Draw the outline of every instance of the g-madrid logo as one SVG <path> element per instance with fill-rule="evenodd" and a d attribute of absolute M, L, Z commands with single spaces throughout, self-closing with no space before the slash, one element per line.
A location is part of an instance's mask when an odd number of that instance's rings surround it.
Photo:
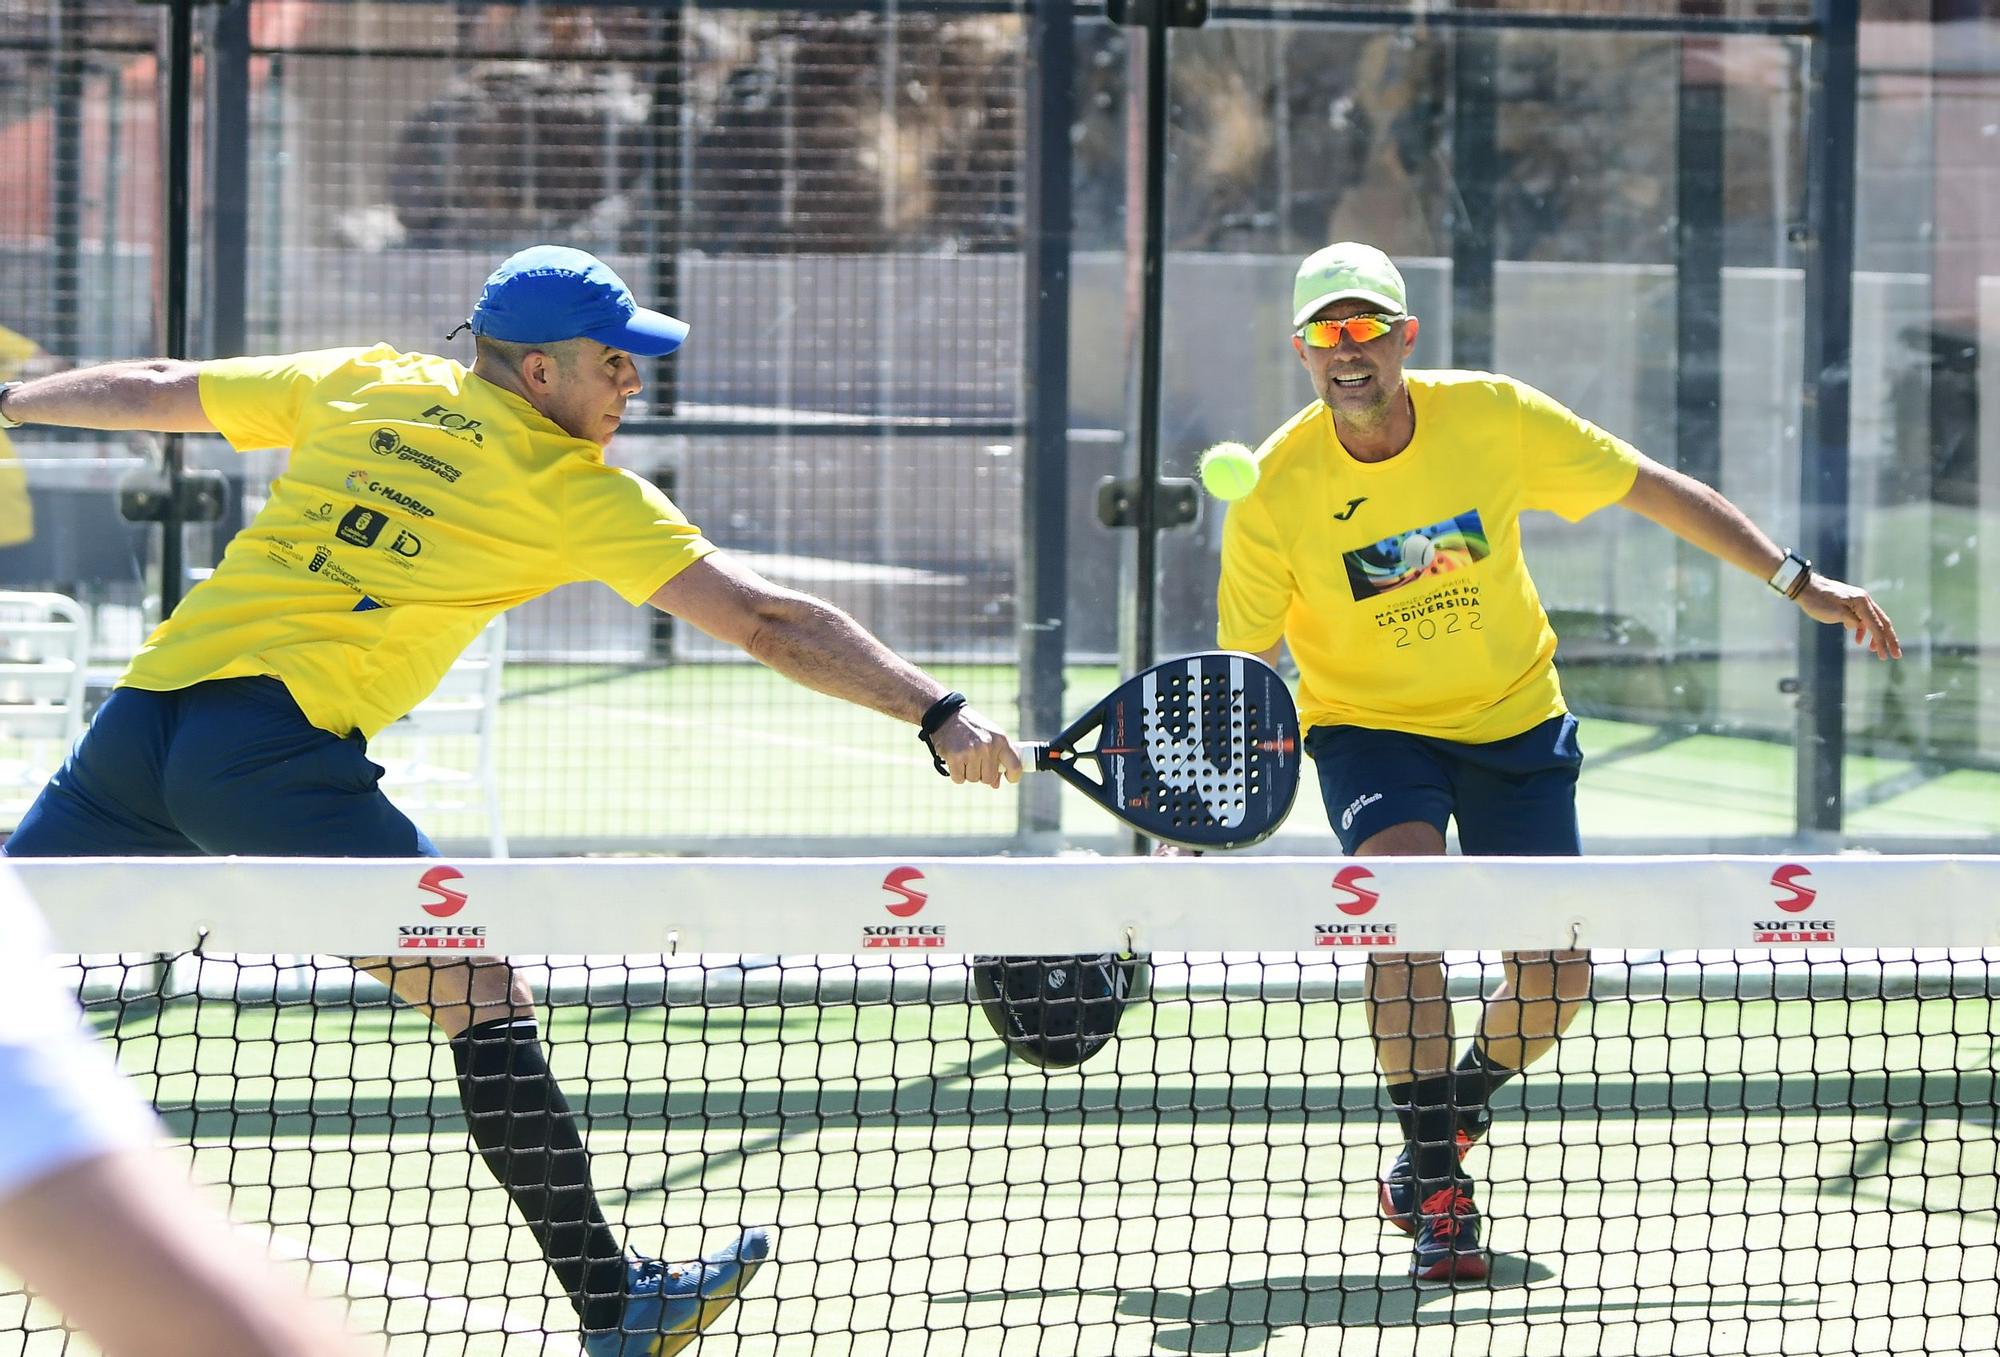
<path fill-rule="evenodd" d="M 436 900 L 421 904 L 423 911 L 434 917 L 445 918 L 453 916 L 463 909 L 469 899 L 466 893 L 445 883 L 463 880 L 463 873 L 449 866 L 439 866 L 429 869 L 418 882 L 419 889 L 437 896 Z"/>
<path fill-rule="evenodd" d="M 1788 913 L 1801 913 L 1811 908 L 1818 891 L 1802 882 L 1811 875 L 1809 868 L 1799 864 L 1786 863 L 1775 869 L 1770 879 L 1772 886 L 1786 893 L 1773 902 L 1775 907 Z"/>
<path fill-rule="evenodd" d="M 1336 906 L 1342 913 L 1356 917 L 1367 914 L 1379 902 L 1379 892 L 1360 883 L 1375 880 L 1372 871 L 1359 865 L 1343 867 L 1331 881 L 1332 888 L 1348 893 L 1352 899 L 1336 902 Z"/>
<path fill-rule="evenodd" d="M 914 888 L 912 883 L 924 881 L 923 873 L 914 867 L 903 866 L 891 870 L 883 879 L 882 889 L 899 898 L 885 906 L 888 912 L 899 918 L 912 917 L 922 910 L 928 898 L 927 893 Z"/>

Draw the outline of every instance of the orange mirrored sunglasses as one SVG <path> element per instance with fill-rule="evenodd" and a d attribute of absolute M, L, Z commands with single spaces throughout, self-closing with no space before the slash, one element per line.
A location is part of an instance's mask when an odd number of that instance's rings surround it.
<path fill-rule="evenodd" d="M 1388 333 L 1408 316 L 1386 316 L 1365 314 L 1339 320 L 1313 320 L 1299 328 L 1296 333 L 1307 346 L 1319 348 L 1333 348 L 1338 346 L 1343 331 L 1357 343 L 1368 343 Z"/>

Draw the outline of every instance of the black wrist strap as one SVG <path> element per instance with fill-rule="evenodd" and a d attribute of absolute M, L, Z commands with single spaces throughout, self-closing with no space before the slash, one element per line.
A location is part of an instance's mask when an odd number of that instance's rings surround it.
<path fill-rule="evenodd" d="M 949 776 L 949 769 L 933 744 L 933 736 L 948 721 L 969 703 L 967 697 L 960 692 L 950 691 L 939 698 L 927 709 L 920 721 L 919 738 L 930 752 L 934 768 L 940 775 Z"/>

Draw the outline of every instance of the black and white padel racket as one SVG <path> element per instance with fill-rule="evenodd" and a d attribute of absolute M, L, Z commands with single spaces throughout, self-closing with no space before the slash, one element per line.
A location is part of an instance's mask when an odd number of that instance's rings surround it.
<path fill-rule="evenodd" d="M 1022 746 L 1034 770 L 1052 771 L 1125 822 L 1156 839 L 1188 848 L 1221 849 L 1247 847 L 1272 835 L 1288 814 L 1297 792 L 1301 755 L 1297 710 L 1281 676 L 1257 657 L 1237 651 L 1200 652 L 1163 662 L 1129 678 L 1049 743 Z"/>

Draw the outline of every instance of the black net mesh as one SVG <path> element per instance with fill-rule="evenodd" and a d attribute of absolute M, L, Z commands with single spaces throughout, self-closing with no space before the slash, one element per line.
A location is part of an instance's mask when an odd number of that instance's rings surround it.
<path fill-rule="evenodd" d="M 1456 1171 L 1475 1207 L 1484 1281 L 1415 1286 L 1416 1241 L 1384 1217 L 1378 1181 L 1409 1140 L 1367 1034 L 1397 1031 L 1394 996 L 1300 956 L 1153 956 L 1149 988 L 1128 1004 L 1116 1038 L 1075 1069 L 1045 1069 L 1011 1057 L 976 1005 L 959 957 L 887 965 L 838 957 L 574 958 L 520 963 L 540 997 L 539 1040 L 588 1148 L 597 1199 L 618 1241 L 670 1260 L 717 1249 L 747 1226 L 773 1229 L 772 1257 L 700 1342 L 706 1353 L 1544 1352 L 1845 1353 L 1977 1351 L 1997 1340 L 1992 963 L 1909 953 L 1597 953 L 1592 971 L 1564 973 L 1569 1032 L 1529 1073 L 1480 1096 L 1462 1077 L 1439 1124 L 1472 1144 Z M 92 1020 L 162 1112 L 171 1141 L 214 1195 L 400 1354 L 572 1352 L 579 1320 L 520 1213 L 474 1154 L 451 1048 L 422 1018 L 330 960 L 182 956 L 97 962 L 75 975 Z M 1504 1059 L 1554 1011 L 1492 957 L 1455 956 L 1449 974 L 1461 1030 Z M 0 1301 L 10 1351 L 82 1350 L 18 1295 Z M 1475 1002 L 1516 978 L 1515 999 Z"/>

